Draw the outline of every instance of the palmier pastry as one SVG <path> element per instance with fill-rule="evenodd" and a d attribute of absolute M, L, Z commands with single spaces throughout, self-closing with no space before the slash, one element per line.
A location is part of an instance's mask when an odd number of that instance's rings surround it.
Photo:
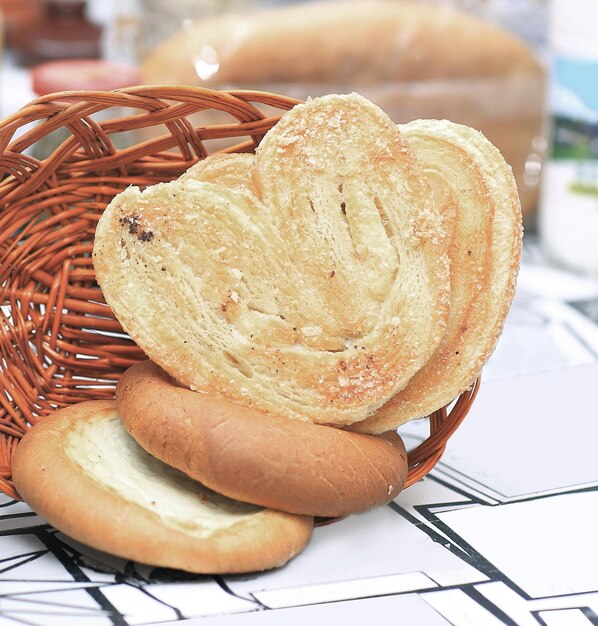
<path fill-rule="evenodd" d="M 13 480 L 20 494 L 31 507 L 58 529 L 75 539 L 93 547 L 121 557 L 156 566 L 176 568 L 199 573 L 240 572 L 255 571 L 280 566 L 302 550 L 310 538 L 313 525 L 313 518 L 291 515 L 234 501 L 215 493 L 146 453 L 126 432 L 112 401 L 89 401 L 63 409 L 42 420 L 27 433 L 17 448 L 13 464 Z"/>
<path fill-rule="evenodd" d="M 361 421 L 395 395 L 428 360 L 442 339 L 448 313 L 449 269 L 442 219 L 420 165 L 398 129 L 383 112 L 360 96 L 332 96 L 315 99 L 291 109 L 263 139 L 253 163 L 250 188 L 198 180 L 191 176 L 145 189 L 129 188 L 110 202 L 97 227 L 93 263 L 105 297 L 123 326 L 144 352 L 180 384 L 269 414 L 340 426 Z"/>
<path fill-rule="evenodd" d="M 383 432 L 416 417 L 422 417 L 448 404 L 473 383 L 496 344 L 513 297 L 521 250 L 521 217 L 516 189 L 510 169 L 497 149 L 476 130 L 444 120 L 416 120 L 399 128 L 422 165 L 436 203 L 440 206 L 449 237 L 451 296 L 449 319 L 442 341 L 431 358 L 409 382 L 406 388 L 399 392 L 374 415 L 355 425 L 353 429 L 364 432 Z M 230 176 L 233 155 L 223 155 L 223 164 L 219 159 L 204 161 L 190 169 L 188 173 L 201 179 L 205 176 Z M 237 185 L 246 176 L 244 187 L 251 185 L 248 155 L 236 155 L 244 158 L 234 170 L 238 174 Z"/>
<path fill-rule="evenodd" d="M 255 157 L 252 153 L 224 153 L 222 154 L 215 154 L 198 162 L 191 167 L 181 176 L 179 180 L 191 179 L 219 184 L 227 187 L 244 189 L 253 191 L 252 175 Z"/>

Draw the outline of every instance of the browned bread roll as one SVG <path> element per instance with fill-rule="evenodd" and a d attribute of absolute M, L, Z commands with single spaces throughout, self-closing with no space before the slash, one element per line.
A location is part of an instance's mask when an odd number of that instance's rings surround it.
<path fill-rule="evenodd" d="M 176 386 L 157 365 L 148 361 L 132 367 L 122 376 L 117 388 L 117 407 L 126 428 L 143 448 L 166 463 L 175 467 L 218 492 L 233 498 L 289 512 L 319 516 L 341 516 L 365 510 L 392 500 L 402 489 L 407 473 L 407 455 L 402 441 L 396 432 L 376 436 L 347 432 L 332 427 L 301 422 L 266 414 Z"/>
<path fill-rule="evenodd" d="M 449 268 L 443 219 L 419 163 L 391 120 L 377 107 L 355 94 L 348 96 L 329 95 L 295 107 L 264 137 L 251 168 L 252 183 L 244 187 L 235 176 L 231 186 L 201 179 L 201 173 L 141 190 L 132 187 L 115 197 L 99 220 L 94 247 L 94 265 L 104 296 L 125 329 L 149 357 L 181 384 L 270 414 L 319 423 L 346 425 L 362 420 L 387 401 L 424 365 L 441 341 L 448 313 Z M 209 170 L 226 172 L 232 157 L 205 165 Z"/>
<path fill-rule="evenodd" d="M 255 571 L 281 566 L 303 549 L 311 536 L 313 518 L 286 514 L 234 501 L 215 493 L 150 456 L 126 433 L 112 401 L 90 401 L 71 406 L 45 418 L 29 431 L 17 448 L 13 463 L 13 479 L 18 492 L 31 507 L 55 527 L 77 540 L 103 551 L 151 565 L 176 568 L 199 573 L 229 573 Z"/>

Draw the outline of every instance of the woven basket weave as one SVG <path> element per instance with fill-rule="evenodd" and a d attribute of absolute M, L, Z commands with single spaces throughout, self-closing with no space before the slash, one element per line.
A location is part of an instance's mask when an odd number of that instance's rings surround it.
<path fill-rule="evenodd" d="M 215 91 L 192 87 L 151 87 L 128 88 L 114 92 L 65 92 L 41 97 L 0 123 L 0 490 L 14 498 L 19 498 L 11 481 L 11 460 L 16 445 L 28 428 L 57 408 L 90 399 L 113 397 L 118 376 L 129 366 L 145 358 L 141 351 L 124 333 L 103 298 L 95 280 L 91 257 L 93 237 L 98 218 L 113 196 L 132 184 L 142 187 L 177 177 L 197 160 L 209 155 L 211 140 L 226 140 L 231 147 L 219 149 L 228 152 L 252 152 L 283 112 L 299 101 L 265 92 Z M 430 417 L 430 437 L 409 454 L 409 485 L 425 475 L 440 459 L 447 440 L 467 413 L 477 391 L 477 385 L 460 397 L 450 410 L 442 409 Z M 33 147 L 60 128 L 68 129 L 69 137 L 42 161 L 30 156 Z M 117 149 L 113 143 L 114 133 L 142 132 L 146 139 L 129 148 Z M 223 121 L 198 125 L 196 114 L 217 112 Z M 115 107 L 125 107 L 126 115 L 110 116 Z M 98 123 L 98 113 L 110 119 Z"/>

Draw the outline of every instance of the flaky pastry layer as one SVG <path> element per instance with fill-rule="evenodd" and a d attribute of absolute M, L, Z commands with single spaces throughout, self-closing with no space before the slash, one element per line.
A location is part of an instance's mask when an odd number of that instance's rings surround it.
<path fill-rule="evenodd" d="M 362 421 L 401 390 L 431 356 L 441 340 L 448 316 L 449 268 L 443 218 L 419 162 L 399 130 L 383 112 L 360 96 L 332 96 L 315 99 L 291 109 L 264 138 L 249 169 L 247 154 L 213 158 L 179 180 L 140 190 L 131 187 L 114 199 L 99 221 L 94 249 L 94 266 L 104 295 L 126 331 L 151 358 L 182 385 L 270 413 L 313 422 L 344 425 Z"/>
<path fill-rule="evenodd" d="M 414 418 L 425 416 L 449 403 L 473 384 L 497 343 L 514 295 L 521 251 L 522 233 L 520 204 L 512 172 L 500 153 L 479 131 L 443 120 L 417 120 L 400 127 L 402 134 L 424 167 L 424 173 L 442 213 L 449 237 L 451 295 L 448 323 L 441 342 L 427 363 L 413 377 L 405 388 L 393 396 L 388 402 L 355 428 L 361 432 L 380 433 Z"/>

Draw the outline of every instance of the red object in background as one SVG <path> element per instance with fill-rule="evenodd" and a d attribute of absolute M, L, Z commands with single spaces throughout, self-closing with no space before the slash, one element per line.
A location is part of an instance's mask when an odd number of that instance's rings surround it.
<path fill-rule="evenodd" d="M 40 96 L 59 91 L 80 90 L 110 90 L 141 84 L 141 78 L 138 69 L 124 64 L 100 60 L 88 60 L 80 59 L 50 62 L 39 65 L 31 70 L 32 87 L 36 94 Z"/>
<path fill-rule="evenodd" d="M 25 67 L 52 60 L 77 58 L 82 59 L 99 58 L 101 53 L 101 27 L 89 21 L 85 14 L 86 4 L 85 0 L 45 0 L 42 5 L 42 12 L 39 18 L 25 27 L 13 32 L 11 40 L 16 62 Z"/>
<path fill-rule="evenodd" d="M 5 33 L 7 46 L 11 46 L 13 41 L 14 34 L 29 28 L 32 23 L 39 19 L 41 12 L 42 4 L 41 0 L 0 0 L 0 10 L 1 10 L 5 28 Z"/>

